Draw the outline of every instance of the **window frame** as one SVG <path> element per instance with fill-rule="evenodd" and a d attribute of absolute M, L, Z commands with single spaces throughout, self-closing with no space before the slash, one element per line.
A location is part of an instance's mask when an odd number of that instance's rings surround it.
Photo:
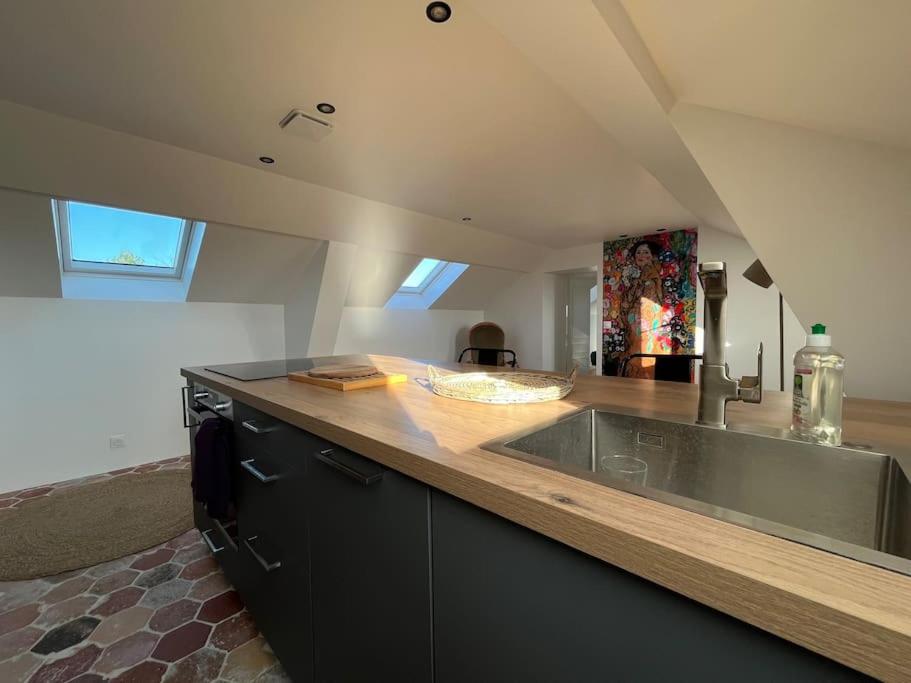
<path fill-rule="evenodd" d="M 58 230 L 62 271 L 68 274 L 101 275 L 162 280 L 182 280 L 185 269 L 188 251 L 194 231 L 197 230 L 197 222 L 189 219 L 182 219 L 181 231 L 178 242 L 178 247 L 174 267 L 122 264 L 76 260 L 72 258 L 72 243 L 70 234 L 69 211 L 70 200 L 55 198 L 53 202 L 54 217 Z"/>
<path fill-rule="evenodd" d="M 432 259 L 439 261 L 436 265 L 425 277 L 418 286 L 408 287 L 403 284 L 398 288 L 397 293 L 405 295 L 422 295 L 440 276 L 451 262 L 437 259 Z M 429 260 L 431 257 L 423 257 L 406 277 L 406 281 L 411 275 L 425 260 Z"/>

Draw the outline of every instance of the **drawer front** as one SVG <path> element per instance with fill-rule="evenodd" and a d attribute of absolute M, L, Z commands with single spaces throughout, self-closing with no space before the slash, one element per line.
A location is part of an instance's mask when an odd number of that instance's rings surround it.
<path fill-rule="evenodd" d="M 252 448 L 274 453 L 281 453 L 282 458 L 294 463 L 301 460 L 301 466 L 306 467 L 306 457 L 312 449 L 317 438 L 307 432 L 244 404 L 234 403 L 235 433 L 240 449 Z"/>
<path fill-rule="evenodd" d="M 233 585 L 238 586 L 243 583 L 243 569 L 239 554 L 239 543 L 237 522 L 224 523 L 209 517 L 201 503 L 194 501 L 194 520 L 196 525 L 209 549 L 224 571 L 226 576 Z"/>
<path fill-rule="evenodd" d="M 311 681 L 313 674 L 310 592 L 309 529 L 306 510 L 308 493 L 306 448 L 312 437 L 306 433 L 238 403 L 235 407 L 235 447 L 239 470 L 236 495 L 239 555 L 245 582 L 238 590 L 257 625 L 294 681 Z M 246 421 L 258 431 L 240 425 Z"/>

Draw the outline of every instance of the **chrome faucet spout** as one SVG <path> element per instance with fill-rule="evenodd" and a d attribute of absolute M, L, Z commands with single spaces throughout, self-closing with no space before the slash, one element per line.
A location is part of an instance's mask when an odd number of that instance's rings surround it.
<path fill-rule="evenodd" d="M 703 362 L 700 368 L 699 399 L 697 421 L 701 424 L 723 428 L 726 426 L 726 405 L 728 401 L 737 400 L 756 403 L 761 402 L 762 382 L 762 347 L 760 343 L 758 360 L 759 374 L 738 379 L 731 378 L 727 367 L 725 350 L 727 291 L 726 266 L 725 262 L 707 262 L 699 265 L 698 275 L 705 295 L 704 338 Z"/>

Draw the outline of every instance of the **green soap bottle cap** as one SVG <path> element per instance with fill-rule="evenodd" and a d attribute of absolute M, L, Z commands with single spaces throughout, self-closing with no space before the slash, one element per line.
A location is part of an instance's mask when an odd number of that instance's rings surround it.
<path fill-rule="evenodd" d="M 826 325 L 819 323 L 817 323 L 812 326 L 812 334 L 826 334 Z"/>

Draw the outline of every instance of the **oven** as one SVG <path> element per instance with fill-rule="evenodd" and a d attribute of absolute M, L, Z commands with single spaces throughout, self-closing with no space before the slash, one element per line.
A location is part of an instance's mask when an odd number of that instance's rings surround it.
<path fill-rule="evenodd" d="M 220 419 L 229 422 L 233 433 L 233 424 L 234 412 L 231 398 L 198 382 L 188 380 L 187 385 L 182 387 L 183 425 L 188 431 L 192 471 L 195 472 L 196 450 L 196 435 L 202 422 L 208 419 Z M 238 540 L 236 520 L 226 521 L 215 519 L 209 516 L 204 505 L 194 500 L 194 521 L 210 551 L 220 563 L 229 579 L 233 581 L 237 578 L 238 566 Z M 232 467 L 237 467 L 237 463 L 232 461 Z M 237 472 L 233 477 L 237 480 Z"/>

